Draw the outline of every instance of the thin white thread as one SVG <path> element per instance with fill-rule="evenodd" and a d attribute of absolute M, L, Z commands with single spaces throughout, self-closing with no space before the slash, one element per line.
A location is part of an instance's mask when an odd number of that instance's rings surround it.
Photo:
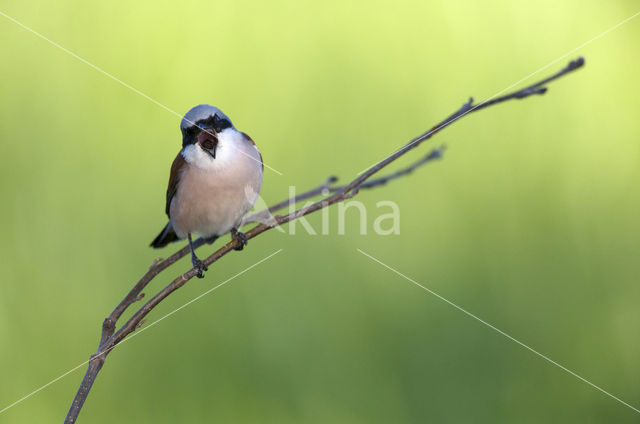
<path fill-rule="evenodd" d="M 639 15 L 640 15 L 640 11 L 627 18 L 596 36 L 547 64 L 523 78 L 496 93 L 457 117 L 450 121 L 446 121 L 449 125 L 479 107 L 526 80 L 551 66 L 589 44 L 625 24 Z M 377 165 L 386 159 L 386 158 L 373 164 L 357 173 L 356 175 L 359 175 L 365 172 L 372 167 Z M 396 150 L 392 155 L 418 142 L 420 140 L 416 140 Z"/>
<path fill-rule="evenodd" d="M 182 119 L 183 117 L 179 113 L 168 107 L 118 78 L 69 50 L 15 19 L 1 11 L 0 14 L 9 20 L 61 50 L 97 71 L 101 73 L 125 87 L 167 111 Z M 252 157 L 248 154 L 238 149 L 237 151 L 245 155 L 255 161 L 262 164 L 267 168 L 276 173 L 282 176 L 283 174 L 275 169 Z M 185 121 L 192 125 L 196 125 L 194 122 L 185 119 Z"/>
<path fill-rule="evenodd" d="M 357 251 L 386 268 L 407 280 L 443 301 L 495 331 L 523 347 L 582 381 L 638 413 L 640 413 L 640 410 L 617 397 L 565 367 L 520 341 L 485 321 L 463 308 L 445 298 L 388 265 L 384 263 L 358 248 Z"/>
<path fill-rule="evenodd" d="M 102 351 L 96 354 L 102 354 L 107 352 L 127 341 L 130 340 L 153 326 L 168 317 L 203 297 L 234 279 L 281 252 L 284 249 L 279 249 L 279 250 L 264 258 L 219 284 L 208 290 L 186 303 L 144 327 L 140 328 L 117 344 L 109 349 Z M 68 375 L 80 368 L 89 363 L 91 359 L 89 359 L 76 366 L 63 374 L 54 379 L 4 408 L 0 410 L 0 414 L 15 406 Z"/>

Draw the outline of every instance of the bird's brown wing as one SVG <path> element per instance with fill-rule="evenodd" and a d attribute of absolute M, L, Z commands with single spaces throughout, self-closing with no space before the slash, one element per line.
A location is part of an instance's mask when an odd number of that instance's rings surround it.
<path fill-rule="evenodd" d="M 251 138 L 249 135 L 243 132 L 242 133 L 245 137 L 256 149 L 260 158 L 261 165 L 262 167 L 262 171 L 264 171 L 264 165 L 261 153 L 260 152 L 256 145 L 256 144 Z"/>
<path fill-rule="evenodd" d="M 180 151 L 174 160 L 171 168 L 169 181 L 167 190 L 166 195 L 166 207 L 165 211 L 167 215 L 170 219 L 170 208 L 171 202 L 173 198 L 176 193 L 180 177 L 181 172 L 183 168 L 186 164 L 186 162 L 181 152 Z"/>

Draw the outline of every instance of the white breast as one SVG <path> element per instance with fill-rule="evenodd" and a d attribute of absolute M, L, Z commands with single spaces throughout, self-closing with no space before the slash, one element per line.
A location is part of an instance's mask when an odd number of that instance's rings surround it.
<path fill-rule="evenodd" d="M 183 155 L 187 163 L 181 173 L 176 193 L 170 205 L 171 223 L 177 235 L 182 239 L 189 233 L 195 233 L 204 236 L 221 235 L 240 224 L 242 217 L 251 210 L 260 191 L 262 182 L 262 163 L 257 148 L 244 135 L 233 128 L 229 128 L 218 134 L 218 143 L 215 160 L 195 144 L 183 148 Z"/>

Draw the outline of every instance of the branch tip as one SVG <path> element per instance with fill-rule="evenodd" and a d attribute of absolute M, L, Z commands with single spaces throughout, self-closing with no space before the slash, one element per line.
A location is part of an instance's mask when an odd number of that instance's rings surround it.
<path fill-rule="evenodd" d="M 432 149 L 428 154 L 425 159 L 428 160 L 441 159 L 443 156 L 444 151 L 446 150 L 446 146 L 442 144 L 442 146 Z"/>
<path fill-rule="evenodd" d="M 585 65 L 585 60 L 583 56 L 580 56 L 576 59 L 571 61 L 568 66 L 567 68 L 571 70 L 573 70 L 581 67 Z"/>

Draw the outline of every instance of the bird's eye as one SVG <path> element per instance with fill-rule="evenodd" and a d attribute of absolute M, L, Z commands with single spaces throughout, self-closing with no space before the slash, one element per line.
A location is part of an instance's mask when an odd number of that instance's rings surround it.
<path fill-rule="evenodd" d="M 221 118 L 216 115 L 213 118 L 213 125 L 216 131 L 216 132 L 220 132 L 225 129 L 230 127 L 231 125 L 230 121 L 224 118 Z"/>

